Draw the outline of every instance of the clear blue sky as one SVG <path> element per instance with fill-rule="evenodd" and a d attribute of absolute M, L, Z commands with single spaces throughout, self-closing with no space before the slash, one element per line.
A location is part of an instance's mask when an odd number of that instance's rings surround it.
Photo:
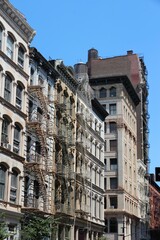
<path fill-rule="evenodd" d="M 150 135 L 149 139 L 150 143 L 150 172 L 154 172 L 154 168 L 160 165 L 159 153 L 160 145 L 160 121 L 159 117 L 160 111 L 160 78 L 159 80 L 160 71 L 160 0 L 63 0 L 59 1 L 51 0 L 9 0 L 15 7 L 24 14 L 28 22 L 36 31 L 36 35 L 31 45 L 37 48 L 46 59 L 62 59 L 66 65 L 73 65 L 80 61 L 86 62 L 88 50 L 93 47 L 97 49 L 101 57 L 109 57 L 126 54 L 126 50 L 132 50 L 144 58 L 148 71 L 149 93 L 149 107 L 150 119 L 149 121 Z"/>

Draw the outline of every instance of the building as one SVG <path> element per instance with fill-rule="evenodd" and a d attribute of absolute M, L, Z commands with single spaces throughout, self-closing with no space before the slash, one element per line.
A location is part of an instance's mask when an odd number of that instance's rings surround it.
<path fill-rule="evenodd" d="M 10 237 L 7 239 L 13 239 L 13 235 L 17 238 L 19 237 L 20 219 L 22 217 L 21 210 L 23 203 L 22 201 L 23 197 L 23 172 L 25 160 L 25 142 L 26 124 L 27 110 L 26 106 L 27 96 L 27 87 L 29 79 L 29 51 L 28 47 L 35 33 L 33 29 L 27 23 L 23 15 L 19 12 L 6 0 L 2 0 L 1 3 L 0 13 L 1 17 L 0 22 L 0 78 L 1 82 L 0 95 L 0 177 L 0 212 L 4 212 Z"/>
<path fill-rule="evenodd" d="M 154 178 L 154 174 L 150 174 L 149 189 L 150 208 L 150 220 L 149 225 L 151 240 L 156 240 L 160 239 L 160 221 L 159 217 L 160 211 L 160 188 L 157 183 L 156 183 Z"/>
<path fill-rule="evenodd" d="M 107 235 L 112 239 L 120 239 L 123 237 L 126 239 L 148 239 L 148 234 L 147 230 L 149 218 L 148 217 L 148 207 L 149 203 L 148 192 L 148 179 L 147 181 L 149 160 L 148 153 L 149 144 L 148 143 L 148 121 L 149 117 L 148 112 L 148 94 L 147 71 L 142 57 L 140 57 L 132 51 L 128 51 L 126 55 L 113 57 L 104 59 L 98 56 L 98 52 L 95 48 L 88 51 L 88 60 L 87 65 L 90 84 L 95 91 L 96 96 L 100 102 L 110 114 L 106 120 L 105 133 L 106 146 L 105 147 L 105 160 L 106 169 L 105 173 L 106 203 L 106 227 Z M 121 217 L 116 217 L 118 212 Z M 142 194 L 141 189 L 145 189 Z M 117 210 L 111 210 L 116 207 Z M 111 234 L 115 232 L 118 234 Z"/>
<path fill-rule="evenodd" d="M 43 215 L 47 214 L 55 214 L 55 210 L 54 201 L 52 197 L 53 193 L 54 175 L 56 170 L 54 160 L 54 136 L 53 132 L 54 120 L 54 87 L 56 80 L 56 72 L 49 62 L 34 48 L 29 48 L 30 64 L 30 77 L 28 83 L 27 90 L 28 94 L 28 98 L 26 102 L 27 108 L 26 135 L 26 161 L 24 165 L 24 205 L 22 209 L 23 212 L 32 212 L 37 213 L 41 212 Z"/>
<path fill-rule="evenodd" d="M 104 229 L 104 200 L 103 196 L 104 192 L 104 161 L 103 163 L 104 155 L 104 121 L 108 114 L 95 97 L 94 98 L 93 91 L 89 85 L 89 81 L 86 64 L 80 63 L 74 66 L 76 77 L 79 83 L 77 90 L 77 103 L 76 112 L 77 116 L 76 147 L 75 177 L 76 181 L 75 198 L 75 240 L 90 240 L 99 239 L 103 235 Z"/>

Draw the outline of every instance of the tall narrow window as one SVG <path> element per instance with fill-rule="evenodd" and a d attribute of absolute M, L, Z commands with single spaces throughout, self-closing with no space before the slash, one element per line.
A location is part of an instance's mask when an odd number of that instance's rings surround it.
<path fill-rule="evenodd" d="M 20 149 L 20 135 L 21 129 L 18 124 L 15 124 L 14 134 L 13 147 L 13 151 L 18 154 Z"/>
<path fill-rule="evenodd" d="M 8 135 L 9 131 L 9 124 L 10 124 L 9 120 L 5 117 L 4 117 L 2 125 L 2 129 L 1 142 L 4 143 L 8 143 L 9 141 Z"/>
<path fill-rule="evenodd" d="M 11 77 L 7 75 L 5 79 L 4 94 L 4 99 L 9 102 L 11 101 L 11 89 L 12 81 Z"/>
<path fill-rule="evenodd" d="M 17 197 L 17 185 L 18 175 L 17 171 L 13 170 L 12 169 L 11 181 L 10 196 L 10 200 L 12 203 L 16 203 Z"/>
<path fill-rule="evenodd" d="M 8 57 L 12 59 L 13 59 L 13 52 L 14 46 L 14 42 L 13 38 L 9 35 L 8 34 L 7 41 L 7 52 L 6 52 Z"/>
<path fill-rule="evenodd" d="M 117 196 L 110 196 L 110 208 L 112 208 L 116 209 L 118 204 L 117 201 Z"/>
<path fill-rule="evenodd" d="M 3 33 L 3 29 L 0 25 L 0 50 L 2 50 L 2 39 Z"/>
<path fill-rule="evenodd" d="M 117 151 L 117 140 L 110 140 L 110 151 Z"/>
<path fill-rule="evenodd" d="M 109 123 L 110 133 L 114 133 L 114 135 L 117 131 L 117 126 L 116 122 L 111 122 Z"/>
<path fill-rule="evenodd" d="M 99 92 L 99 97 L 101 98 L 105 98 L 107 96 L 106 91 L 106 89 L 105 88 L 101 88 Z"/>
<path fill-rule="evenodd" d="M 111 87 L 110 90 L 110 97 L 116 97 L 116 88 L 115 87 Z"/>
<path fill-rule="evenodd" d="M 109 107 L 109 114 L 112 115 L 116 115 L 117 111 L 116 108 L 116 104 L 110 104 Z"/>
<path fill-rule="evenodd" d="M 23 68 L 24 66 L 24 53 L 25 53 L 23 48 L 20 46 L 18 50 L 18 65 Z"/>
<path fill-rule="evenodd" d="M 109 223 L 109 227 L 110 233 L 117 233 L 118 229 L 118 225 L 117 220 L 116 218 L 111 218 Z"/>
<path fill-rule="evenodd" d="M 5 187 L 6 173 L 7 170 L 6 167 L 1 164 L 0 165 L 0 199 L 3 200 L 4 200 L 5 194 Z"/>
<path fill-rule="evenodd" d="M 118 167 L 117 163 L 117 159 L 115 158 L 111 159 L 110 160 L 110 170 L 114 171 L 117 170 Z"/>
<path fill-rule="evenodd" d="M 17 85 L 16 94 L 16 107 L 20 109 L 21 109 L 22 105 L 22 90 L 23 90 L 21 85 L 19 84 Z"/>
<path fill-rule="evenodd" d="M 117 189 L 118 183 L 117 178 L 110 178 L 110 189 Z"/>

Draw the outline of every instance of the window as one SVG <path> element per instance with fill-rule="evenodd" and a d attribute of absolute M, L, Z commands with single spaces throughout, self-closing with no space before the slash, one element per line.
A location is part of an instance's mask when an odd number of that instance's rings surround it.
<path fill-rule="evenodd" d="M 104 133 L 107 133 L 107 124 L 108 123 L 104 122 Z"/>
<path fill-rule="evenodd" d="M 117 207 L 117 196 L 110 196 L 110 208 L 116 209 Z"/>
<path fill-rule="evenodd" d="M 9 35 L 8 34 L 7 41 L 7 56 L 12 59 L 13 59 L 13 52 L 14 46 L 14 42 L 13 38 Z"/>
<path fill-rule="evenodd" d="M 21 109 L 22 105 L 22 93 L 23 89 L 21 85 L 19 84 L 17 85 L 16 94 L 16 107 L 20 109 Z"/>
<path fill-rule="evenodd" d="M 117 140 L 110 140 L 110 151 L 117 151 Z"/>
<path fill-rule="evenodd" d="M 104 197 L 104 209 L 108 208 L 107 207 L 107 200 L 105 195 Z"/>
<path fill-rule="evenodd" d="M 111 87 L 110 90 L 110 97 L 116 97 L 116 88 L 115 87 Z"/>
<path fill-rule="evenodd" d="M 20 143 L 20 135 L 21 129 L 19 125 L 17 124 L 15 124 L 14 134 L 13 147 L 13 152 L 17 153 L 18 154 L 19 153 Z"/>
<path fill-rule="evenodd" d="M 7 170 L 5 166 L 1 164 L 0 165 L 0 199 L 3 200 L 4 200 L 5 196 L 5 187 L 6 173 Z"/>
<path fill-rule="evenodd" d="M 17 185 L 18 175 L 17 171 L 13 170 L 12 169 L 11 181 L 10 196 L 10 200 L 12 203 L 16 203 L 17 195 Z"/>
<path fill-rule="evenodd" d="M 105 157 L 104 162 L 104 170 L 107 171 L 107 159 Z"/>
<path fill-rule="evenodd" d="M 104 232 L 108 233 L 108 219 L 105 219 L 105 227 Z"/>
<path fill-rule="evenodd" d="M 105 98 L 107 96 L 106 91 L 106 89 L 105 88 L 101 88 L 99 92 L 99 97 L 101 98 Z"/>
<path fill-rule="evenodd" d="M 1 142 L 4 143 L 8 143 L 9 141 L 8 136 L 9 130 L 9 126 L 10 122 L 8 118 L 6 117 L 4 117 L 2 125 L 2 131 Z"/>
<path fill-rule="evenodd" d="M 118 167 L 117 163 L 117 159 L 115 158 L 111 159 L 110 160 L 110 170 L 114 171 L 117 170 Z"/>
<path fill-rule="evenodd" d="M 108 189 L 107 188 L 107 178 L 104 178 L 104 190 Z"/>
<path fill-rule="evenodd" d="M 0 50 L 2 50 L 2 42 L 3 30 L 2 26 L 0 26 Z"/>
<path fill-rule="evenodd" d="M 116 133 L 117 131 L 117 126 L 116 122 L 111 122 L 109 123 L 110 133 Z"/>
<path fill-rule="evenodd" d="M 109 107 L 109 114 L 112 115 L 116 115 L 117 111 L 116 110 L 116 104 L 110 104 Z"/>
<path fill-rule="evenodd" d="M 4 94 L 4 99 L 9 102 L 11 101 L 11 88 L 12 80 L 10 76 L 8 74 L 5 79 Z"/>
<path fill-rule="evenodd" d="M 24 64 L 24 54 L 25 52 L 23 48 L 22 47 L 21 45 L 18 50 L 18 65 L 21 65 L 19 66 L 23 68 Z"/>
<path fill-rule="evenodd" d="M 117 189 L 118 183 L 117 178 L 110 178 L 110 189 Z"/>
<path fill-rule="evenodd" d="M 102 104 L 102 106 L 106 111 L 106 104 Z"/>
<path fill-rule="evenodd" d="M 117 233 L 118 229 L 118 225 L 117 220 L 116 218 L 111 218 L 109 223 L 109 227 L 110 233 Z"/>

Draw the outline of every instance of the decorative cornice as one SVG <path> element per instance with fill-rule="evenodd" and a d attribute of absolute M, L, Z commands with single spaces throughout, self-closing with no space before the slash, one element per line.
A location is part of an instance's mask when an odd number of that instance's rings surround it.
<path fill-rule="evenodd" d="M 30 43 L 35 35 L 36 32 L 30 27 L 25 18 L 13 5 L 6 0 L 0 0 L 0 12 L 2 16 L 15 31 L 28 43 L 28 42 Z"/>

